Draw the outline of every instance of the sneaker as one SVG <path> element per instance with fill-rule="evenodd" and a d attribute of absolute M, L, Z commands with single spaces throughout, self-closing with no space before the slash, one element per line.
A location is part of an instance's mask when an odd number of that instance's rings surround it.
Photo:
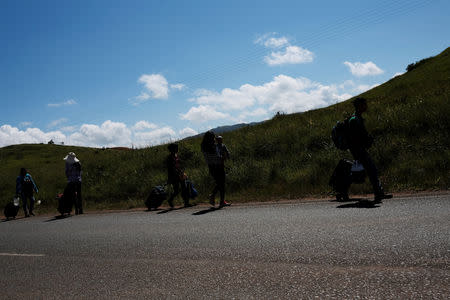
<path fill-rule="evenodd" d="M 32 216 L 34 216 L 36 215 L 32 212 L 28 213 Z"/>
<path fill-rule="evenodd" d="M 381 203 L 383 199 L 389 199 L 393 198 L 393 195 L 391 194 L 386 194 L 382 193 L 382 194 L 375 195 L 375 199 L 374 202 L 377 203 Z"/>
<path fill-rule="evenodd" d="M 336 200 L 339 202 L 347 202 L 349 201 L 349 197 L 348 194 L 344 194 L 338 193 L 336 196 Z"/>
<path fill-rule="evenodd" d="M 173 209 L 174 207 L 173 201 L 171 201 L 169 200 L 168 202 L 170 209 Z"/>
<path fill-rule="evenodd" d="M 220 208 L 228 206 L 231 206 L 231 204 L 225 201 L 221 202 L 219 206 Z"/>

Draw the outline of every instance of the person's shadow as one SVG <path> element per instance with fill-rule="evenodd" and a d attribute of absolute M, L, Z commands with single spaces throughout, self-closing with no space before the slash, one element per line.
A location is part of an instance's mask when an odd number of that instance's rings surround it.
<path fill-rule="evenodd" d="M 179 208 L 165 209 L 161 210 L 158 212 L 156 213 L 159 214 L 163 214 L 167 213 L 181 209 L 181 207 L 177 207 Z"/>
<path fill-rule="evenodd" d="M 161 209 L 156 209 L 159 210 L 160 210 L 157 214 L 163 214 L 173 211 L 184 209 L 190 208 L 195 206 L 198 204 L 191 204 L 190 206 L 186 207 L 183 206 L 170 209 L 169 207 L 169 209 L 165 209 L 161 210 Z"/>
<path fill-rule="evenodd" d="M 221 209 L 222 208 L 211 207 L 210 208 L 199 211 L 192 214 L 193 215 L 197 215 L 195 216 L 202 215 L 216 211 Z"/>
<path fill-rule="evenodd" d="M 61 220 L 72 217 L 71 213 L 70 215 L 58 215 L 54 217 L 51 219 L 49 219 L 43 222 L 51 222 L 59 220 Z"/>
<path fill-rule="evenodd" d="M 353 203 L 342 204 L 342 205 L 337 206 L 337 208 L 364 208 L 369 209 L 381 207 L 380 206 L 376 204 L 381 204 L 379 203 L 375 203 L 372 201 L 365 199 L 349 199 L 349 201 L 352 201 Z M 353 202 L 353 201 L 357 201 L 358 202 Z"/>
<path fill-rule="evenodd" d="M 2 219 L 2 221 L 0 222 L 5 223 L 3 222 L 8 222 L 21 219 L 23 218 L 19 217 L 15 217 L 13 218 L 6 218 Z"/>

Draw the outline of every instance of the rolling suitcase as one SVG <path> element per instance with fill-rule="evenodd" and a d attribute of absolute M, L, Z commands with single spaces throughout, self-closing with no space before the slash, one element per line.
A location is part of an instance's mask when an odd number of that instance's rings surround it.
<path fill-rule="evenodd" d="M 329 184 L 333 189 L 336 193 L 336 201 L 348 201 L 348 191 L 352 183 L 364 183 L 366 175 L 366 173 L 362 165 L 358 161 L 354 161 L 346 159 L 341 159 L 335 169 L 330 179 Z"/>
<path fill-rule="evenodd" d="M 66 187 L 63 194 L 59 194 L 56 196 L 58 203 L 58 211 L 61 215 L 62 216 L 66 214 L 70 215 L 71 213 L 74 202 L 74 197 L 70 188 Z"/>
<path fill-rule="evenodd" d="M 5 206 L 4 210 L 4 214 L 7 220 L 11 219 L 9 218 L 15 219 L 16 215 L 17 216 L 19 209 L 19 198 L 15 197 L 13 201 L 14 202 L 10 202 Z"/>
<path fill-rule="evenodd" d="M 165 185 L 159 185 L 161 186 L 157 186 L 153 187 L 150 194 L 145 202 L 145 204 L 148 209 L 149 210 L 156 209 L 161 205 L 164 200 L 166 200 L 168 195 L 165 189 Z"/>

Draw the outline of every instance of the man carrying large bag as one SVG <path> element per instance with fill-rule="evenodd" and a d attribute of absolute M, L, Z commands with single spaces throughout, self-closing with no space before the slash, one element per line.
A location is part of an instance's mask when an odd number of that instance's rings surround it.
<path fill-rule="evenodd" d="M 367 150 L 370 148 L 373 143 L 373 138 L 368 133 L 365 127 L 362 114 L 367 111 L 367 99 L 359 97 L 352 101 L 355 108 L 355 113 L 348 121 L 348 147 L 355 160 L 359 161 L 363 166 L 366 171 L 372 185 L 375 197 L 374 198 L 374 203 L 380 203 L 384 199 L 392 198 L 392 194 L 385 194 L 378 177 L 378 171 Z"/>

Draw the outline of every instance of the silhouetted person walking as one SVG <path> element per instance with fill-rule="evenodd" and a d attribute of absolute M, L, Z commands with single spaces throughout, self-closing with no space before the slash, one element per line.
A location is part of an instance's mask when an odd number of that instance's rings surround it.
<path fill-rule="evenodd" d="M 30 215 L 34 216 L 34 211 L 33 213 L 35 199 L 33 193 L 39 191 L 32 177 L 25 168 L 21 168 L 19 176 L 16 179 L 16 197 L 20 196 L 22 198 L 25 217 L 29 217 Z M 27 204 L 29 199 L 29 205 Z"/>
<path fill-rule="evenodd" d="M 375 197 L 375 203 L 379 203 L 384 199 L 392 198 L 392 195 L 386 194 L 384 192 L 378 177 L 378 172 L 376 167 L 367 151 L 373 143 L 373 138 L 368 133 L 365 127 L 362 114 L 368 110 L 367 102 L 365 98 L 358 97 L 353 102 L 355 109 L 355 113 L 349 120 L 349 148 L 355 160 L 358 160 L 364 167 L 372 185 Z"/>
<path fill-rule="evenodd" d="M 204 156 L 209 169 L 209 173 L 213 178 L 215 182 L 215 186 L 212 192 L 209 196 L 209 201 L 212 206 L 215 206 L 215 197 L 218 191 L 220 194 L 220 201 L 219 208 L 231 205 L 225 201 L 225 178 L 224 161 L 222 157 L 215 141 L 215 134 L 211 131 L 207 131 L 204 135 L 201 145 L 201 149 Z"/>
<path fill-rule="evenodd" d="M 75 214 L 83 214 L 82 200 L 81 187 L 81 177 L 82 173 L 80 160 L 77 158 L 74 152 L 70 152 L 65 158 L 64 156 L 65 164 L 65 172 L 68 182 L 65 192 L 66 196 L 71 197 L 75 205 Z"/>
<path fill-rule="evenodd" d="M 188 187 L 186 183 L 187 176 L 184 171 L 182 167 L 181 161 L 178 155 L 178 149 L 179 149 L 177 144 L 172 143 L 167 147 L 170 153 L 166 160 L 167 169 L 168 171 L 168 178 L 167 183 L 172 185 L 173 191 L 171 195 L 168 200 L 170 208 L 174 207 L 173 201 L 176 196 L 180 193 L 180 186 L 181 188 L 181 193 L 184 203 L 184 207 L 188 207 L 193 206 L 189 202 L 189 192 L 187 189 Z"/>

